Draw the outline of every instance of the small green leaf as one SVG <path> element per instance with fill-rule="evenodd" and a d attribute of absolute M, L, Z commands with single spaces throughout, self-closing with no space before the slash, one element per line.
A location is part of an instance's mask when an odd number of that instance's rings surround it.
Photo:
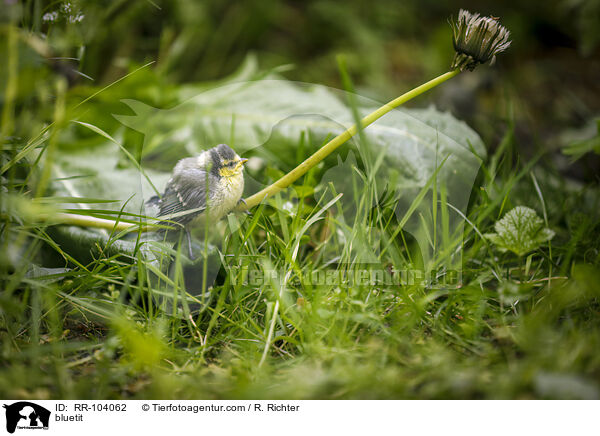
<path fill-rule="evenodd" d="M 553 238 L 554 232 L 550 229 L 544 226 L 544 222 L 536 213 L 533 209 L 527 207 L 519 206 L 506 213 L 502 219 L 496 222 L 495 227 L 496 232 L 484 235 L 490 240 L 503 252 L 509 250 L 520 256 L 521 256 L 540 247 L 539 246 Z"/>

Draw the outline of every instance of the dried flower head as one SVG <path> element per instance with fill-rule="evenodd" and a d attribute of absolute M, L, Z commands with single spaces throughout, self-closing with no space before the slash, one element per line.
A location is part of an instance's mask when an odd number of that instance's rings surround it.
<path fill-rule="evenodd" d="M 495 55 L 507 49 L 511 43 L 509 39 L 510 32 L 500 24 L 497 18 L 491 17 L 481 17 L 478 13 L 472 14 L 462 8 L 459 12 L 458 20 L 450 23 L 453 31 L 453 45 L 456 52 L 451 66 L 452 69 L 459 69 L 463 72 L 466 68 L 471 71 L 479 64 L 483 64 L 489 61 L 492 65 L 495 60 Z"/>

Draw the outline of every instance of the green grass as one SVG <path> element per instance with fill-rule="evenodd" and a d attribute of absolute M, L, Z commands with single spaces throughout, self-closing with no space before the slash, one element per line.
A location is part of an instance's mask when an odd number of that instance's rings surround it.
<path fill-rule="evenodd" d="M 353 284 L 342 282 L 314 284 L 310 277 L 356 276 L 366 270 L 388 271 L 419 267 L 417 246 L 398 226 L 403 219 L 394 215 L 394 201 L 384 201 L 375 209 L 366 206 L 381 196 L 367 175 L 356 169 L 353 177 L 367 181 L 349 200 L 356 209 L 356 221 L 348 224 L 338 197 L 321 186 L 322 201 L 298 198 L 289 209 L 280 206 L 296 194 L 285 191 L 245 217 L 230 216 L 210 242 L 217 245 L 222 265 L 214 285 L 205 296 L 187 297 L 182 252 L 161 251 L 161 262 L 171 257 L 174 265 L 169 276 L 144 258 L 139 244 L 132 253 L 110 252 L 116 235 L 110 235 L 91 261 L 81 261 L 52 240 L 52 228 L 19 222 L 13 217 L 5 217 L 2 225 L 3 279 L 0 326 L 2 341 L 0 396 L 10 398 L 231 398 L 254 397 L 331 398 L 596 398 L 600 363 L 598 240 L 598 226 L 592 201 L 598 203 L 598 190 L 565 187 L 558 176 L 531 165 L 511 165 L 501 149 L 485 163 L 474 189 L 463 236 L 454 239 L 446 225 L 433 264 L 441 263 L 457 249 L 463 249 L 462 286 L 431 289 L 420 285 Z M 524 203 L 548 216 L 548 224 L 559 234 L 552 243 L 523 258 L 499 252 L 482 236 L 510 206 Z M 384 248 L 374 264 L 357 263 L 354 257 L 359 240 L 380 242 Z M 67 270 L 28 272 L 30 264 L 49 257 L 61 257 Z M 298 192 L 319 190 L 314 177 L 308 176 Z M 191 274 L 201 274 L 205 267 L 202 255 Z M 25 188 L 15 177 L 8 186 L 16 192 Z M 240 229 L 229 233 L 225 228 L 240 219 Z M 263 271 L 276 271 L 257 282 Z M 577 196 L 585 196 L 587 203 L 577 202 Z M 340 261 L 332 265 L 324 261 L 334 258 Z M 505 148 L 516 147 L 510 138 Z"/>
<path fill-rule="evenodd" d="M 185 259 L 186 247 L 152 240 L 137 232 L 105 231 L 93 236 L 71 228 L 39 223 L 39 215 L 66 211 L 135 223 L 143 217 L 128 213 L 124 204 L 114 209 L 94 198 L 80 198 L 78 208 L 60 209 L 58 205 L 75 200 L 47 189 L 62 180 L 51 168 L 60 156 L 99 146 L 99 141 L 115 141 L 123 151 L 118 164 L 141 172 L 144 150 L 138 133 L 122 129 L 108 114 L 124 111 L 119 98 L 138 98 L 165 108 L 179 102 L 178 96 L 206 86 L 180 85 L 162 77 L 159 66 L 133 67 L 127 79 L 93 87 L 65 87 L 60 76 L 46 76 L 27 97 L 17 85 L 19 44 L 14 43 L 13 27 L 5 26 L 9 65 L 2 111 L 2 178 L 0 236 L 0 398 L 181 398 L 600 398 L 600 190 L 597 183 L 586 185 L 570 180 L 553 167 L 550 152 L 523 158 L 512 119 L 494 133 L 505 135 L 496 150 L 484 159 L 471 193 L 463 230 L 458 232 L 448 223 L 455 211 L 447 199 L 447 187 L 433 175 L 425 189 L 406 199 L 410 216 L 396 211 L 398 192 L 388 192 L 376 177 L 385 155 L 361 155 L 362 161 L 347 175 L 352 189 L 340 197 L 335 185 L 319 183 L 335 160 L 314 169 L 293 186 L 252 210 L 250 215 L 231 215 L 210 230 L 210 237 L 204 240 L 205 229 L 195 230 L 196 261 Z M 557 236 L 525 256 L 501 252 L 484 235 L 493 231 L 496 222 L 517 204 L 533 208 Z M 412 282 L 398 284 L 400 271 L 439 272 L 447 284 L 434 287 Z M 421 219 L 434 255 L 424 259 L 414 237 L 403 226 L 413 217 Z M 289 147 L 297 163 L 322 143 L 302 134 Z M 284 156 L 252 176 L 267 185 L 289 168 Z M 450 264 L 463 273 L 458 288 L 446 267 Z M 368 138 L 361 135 L 354 144 L 358 151 L 369 148 Z M 169 159 L 185 150 L 170 150 Z M 92 185 L 95 177 L 81 174 Z M 153 178 L 149 171 L 138 178 Z"/>

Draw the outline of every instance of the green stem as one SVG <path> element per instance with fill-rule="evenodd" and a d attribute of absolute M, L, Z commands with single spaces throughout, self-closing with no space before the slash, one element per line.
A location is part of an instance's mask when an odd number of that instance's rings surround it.
<path fill-rule="evenodd" d="M 94 217 L 85 215 L 81 215 L 69 213 L 58 213 L 49 216 L 45 215 L 40 216 L 40 221 L 48 221 L 49 224 L 71 225 L 83 227 L 90 227 L 104 229 L 111 231 L 114 229 L 116 231 L 123 231 L 139 225 L 130 223 Z M 143 231 L 149 230 L 144 227 Z"/>
<path fill-rule="evenodd" d="M 354 136 L 358 131 L 357 125 L 355 124 L 334 138 L 322 147 L 291 171 L 269 186 L 245 200 L 245 204 L 241 203 L 237 209 L 239 211 L 243 211 L 258 205 L 262 200 L 268 196 L 273 195 L 289 186 L 301 177 L 335 150 Z M 443 74 L 423 84 L 400 96 L 386 104 L 364 117 L 361 121 L 361 129 L 366 127 L 392 110 L 427 91 L 448 80 L 460 73 L 458 69 Z"/>

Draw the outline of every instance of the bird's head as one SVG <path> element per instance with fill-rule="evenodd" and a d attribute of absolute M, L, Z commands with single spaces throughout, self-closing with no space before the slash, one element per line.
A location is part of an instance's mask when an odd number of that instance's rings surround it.
<path fill-rule="evenodd" d="M 242 173 L 244 164 L 249 159 L 242 158 L 232 149 L 227 144 L 221 144 L 209 150 L 212 166 L 211 170 L 217 177 L 230 177 L 238 175 Z"/>

